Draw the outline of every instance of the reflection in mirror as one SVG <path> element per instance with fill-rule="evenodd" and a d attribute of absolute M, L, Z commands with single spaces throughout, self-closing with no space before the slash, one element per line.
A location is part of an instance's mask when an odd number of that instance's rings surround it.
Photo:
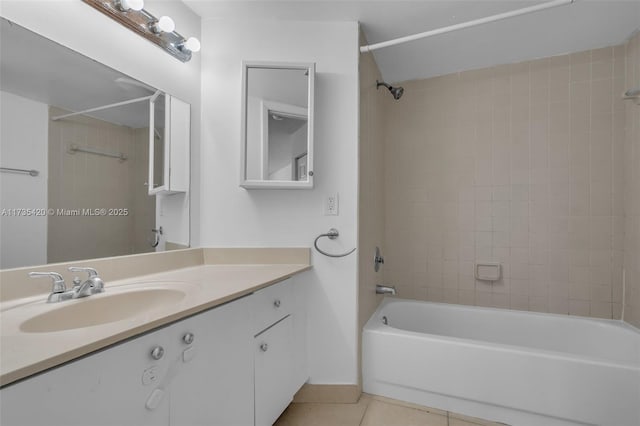
<path fill-rule="evenodd" d="M 312 188 L 313 114 L 313 90 L 314 64 L 284 64 L 244 63 L 243 128 L 243 148 L 241 186 L 248 188 Z"/>
<path fill-rule="evenodd" d="M 0 165 L 3 169 L 0 176 L 0 269 L 155 251 L 156 197 L 148 196 L 149 140 L 149 101 L 156 89 L 38 35 L 6 20 L 0 18 L 0 86 L 1 116 Z M 164 121 L 155 124 L 159 145 L 164 144 Z M 11 171 L 3 168 L 34 170 L 39 172 L 37 176 Z M 164 117 L 164 104 L 160 103 L 160 116 Z"/>
<path fill-rule="evenodd" d="M 307 123 L 306 108 L 298 108 L 303 111 L 297 114 L 288 112 L 283 108 L 275 108 L 264 111 L 269 118 L 263 122 L 267 123 L 267 128 L 262 130 L 269 137 L 263 143 L 269 156 L 265 156 L 267 163 L 263 169 L 266 173 L 261 177 L 266 180 L 288 180 L 299 181 L 307 179 L 306 173 L 303 177 L 296 173 L 296 159 L 304 159 L 306 169 L 307 133 Z"/>
<path fill-rule="evenodd" d="M 160 94 L 156 97 L 151 99 L 150 107 L 153 111 L 153 146 L 154 144 L 153 155 L 154 171 L 161 171 L 164 169 L 165 157 L 165 107 L 166 97 L 164 94 Z M 152 188 L 158 188 L 165 185 L 164 177 L 164 173 L 158 172 L 157 173 L 153 173 Z"/>

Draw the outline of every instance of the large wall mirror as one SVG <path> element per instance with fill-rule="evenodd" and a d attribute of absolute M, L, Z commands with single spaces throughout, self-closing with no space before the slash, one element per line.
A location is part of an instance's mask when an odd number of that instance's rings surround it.
<path fill-rule="evenodd" d="M 311 63 L 296 64 L 285 63 L 243 62 L 242 127 L 241 186 L 248 189 L 269 188 L 278 189 L 313 188 L 313 104 L 315 65 Z"/>
<path fill-rule="evenodd" d="M 149 194 L 150 142 L 162 147 L 167 143 L 162 119 L 150 125 L 150 98 L 155 95 L 164 99 L 171 96 L 4 19 L 0 19 L 0 90 L 1 112 L 0 165 L 0 269 L 150 252 L 163 248 L 184 247 L 189 235 L 180 237 L 181 245 L 173 244 L 159 233 L 162 213 L 158 207 L 161 197 Z M 158 102 L 156 117 L 164 117 L 165 102 Z"/>

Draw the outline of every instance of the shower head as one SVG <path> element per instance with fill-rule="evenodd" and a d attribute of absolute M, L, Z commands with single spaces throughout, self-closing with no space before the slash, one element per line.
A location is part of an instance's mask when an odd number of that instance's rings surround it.
<path fill-rule="evenodd" d="M 402 97 L 404 90 L 402 87 L 394 87 L 384 82 L 382 82 L 376 81 L 377 86 L 375 87 L 378 88 L 381 86 L 383 86 L 387 88 L 394 98 L 395 100 L 399 100 Z"/>

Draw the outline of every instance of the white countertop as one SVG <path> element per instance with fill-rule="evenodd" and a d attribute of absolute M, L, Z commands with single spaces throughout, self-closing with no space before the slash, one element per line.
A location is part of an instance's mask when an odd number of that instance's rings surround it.
<path fill-rule="evenodd" d="M 7 301 L 0 304 L 0 387 L 69 361 L 129 338 L 243 296 L 311 268 L 309 264 L 217 264 L 190 267 L 149 275 L 139 276 L 105 283 L 105 293 L 93 295 L 86 298 L 54 303 L 46 303 L 47 294 Z M 67 304 L 82 303 L 86 300 L 108 296 L 110 290 L 121 291 L 141 284 L 153 287 L 155 283 L 160 286 L 170 282 L 174 289 L 177 285 L 186 295 L 183 299 L 126 319 L 85 327 L 45 333 L 22 332 L 19 325 L 29 318 Z M 118 306 L 112 308 L 117 311 Z"/>

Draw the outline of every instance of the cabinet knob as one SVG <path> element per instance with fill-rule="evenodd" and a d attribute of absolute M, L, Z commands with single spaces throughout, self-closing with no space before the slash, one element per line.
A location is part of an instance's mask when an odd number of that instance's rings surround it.
<path fill-rule="evenodd" d="M 263 343 L 260 345 L 260 349 L 264 352 L 266 352 L 268 349 L 268 345 L 267 343 Z"/>
<path fill-rule="evenodd" d="M 184 333 L 183 339 L 182 339 L 185 344 L 189 345 L 193 343 L 194 339 L 194 334 L 189 332 L 185 334 Z"/>
<path fill-rule="evenodd" d="M 278 299 L 276 299 L 273 303 L 273 304 L 275 308 L 279 308 L 281 304 L 281 301 Z"/>
<path fill-rule="evenodd" d="M 161 346 L 157 346 L 153 348 L 150 355 L 155 360 L 160 360 L 164 355 L 164 348 Z"/>

